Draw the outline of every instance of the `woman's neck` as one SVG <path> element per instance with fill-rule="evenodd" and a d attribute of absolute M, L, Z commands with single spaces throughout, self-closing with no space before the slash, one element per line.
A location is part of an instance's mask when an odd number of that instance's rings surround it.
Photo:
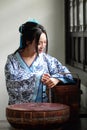
<path fill-rule="evenodd" d="M 20 54 L 23 59 L 28 66 L 30 66 L 33 62 L 35 59 L 37 55 L 37 53 L 33 51 L 26 49 L 25 49 L 21 51 Z"/>
<path fill-rule="evenodd" d="M 26 48 L 21 51 L 21 55 L 25 57 L 31 57 L 37 54 L 36 53 L 35 51 L 31 49 Z"/>

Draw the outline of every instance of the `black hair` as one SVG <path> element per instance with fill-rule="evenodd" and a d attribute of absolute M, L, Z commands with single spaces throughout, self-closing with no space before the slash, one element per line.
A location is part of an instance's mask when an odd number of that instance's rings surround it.
<path fill-rule="evenodd" d="M 21 34 L 21 47 L 19 47 L 16 51 L 16 52 L 20 50 L 25 48 L 27 45 L 26 46 L 26 41 L 30 41 L 29 42 L 30 45 L 34 39 L 36 43 L 36 51 L 38 54 L 38 45 L 40 37 L 41 34 L 44 33 L 45 33 L 47 41 L 46 50 L 46 54 L 48 50 L 48 39 L 47 34 L 45 28 L 41 25 L 37 23 L 33 22 L 27 22 L 23 24 L 19 27 L 19 31 Z"/>

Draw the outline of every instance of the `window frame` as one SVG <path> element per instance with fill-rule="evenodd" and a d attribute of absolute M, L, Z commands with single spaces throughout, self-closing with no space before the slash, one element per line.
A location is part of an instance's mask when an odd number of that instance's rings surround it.
<path fill-rule="evenodd" d="M 78 74 L 80 79 L 81 79 L 81 83 L 86 86 L 87 86 L 87 50 L 86 52 L 87 44 L 87 23 L 85 23 L 86 19 L 85 21 L 85 16 L 86 16 L 85 12 L 87 5 L 85 6 L 85 2 L 87 4 L 87 0 L 76 0 L 78 7 L 79 5 L 79 1 L 84 3 L 82 3 L 84 7 L 83 8 L 83 25 L 80 25 L 79 22 L 79 10 L 77 7 L 77 25 L 72 27 L 72 26 L 69 25 L 73 25 L 71 24 L 76 23 L 76 20 L 74 23 L 74 19 L 76 16 L 74 17 L 73 15 L 75 14 L 71 15 L 73 16 L 73 20 L 71 23 L 70 18 L 70 6 L 74 6 L 73 5 L 73 2 L 75 2 L 75 0 L 65 0 L 64 6 L 65 8 L 65 61 L 66 65 L 70 70 L 72 73 L 76 73 Z M 70 4 L 69 2 L 71 1 L 71 5 Z M 74 10 L 73 12 L 75 12 Z"/>

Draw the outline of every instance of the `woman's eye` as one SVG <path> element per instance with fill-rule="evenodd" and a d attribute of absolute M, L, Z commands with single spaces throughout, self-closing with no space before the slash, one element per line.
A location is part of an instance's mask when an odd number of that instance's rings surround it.
<path fill-rule="evenodd" d="M 37 44 L 40 45 L 42 43 L 40 42 Z"/>
<path fill-rule="evenodd" d="M 45 42 L 39 42 L 38 45 L 45 44 L 47 43 Z"/>

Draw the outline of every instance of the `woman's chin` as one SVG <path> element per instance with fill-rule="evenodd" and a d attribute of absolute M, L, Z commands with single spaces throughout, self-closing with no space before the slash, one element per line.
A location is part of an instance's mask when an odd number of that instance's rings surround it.
<path fill-rule="evenodd" d="M 39 53 L 42 53 L 43 51 L 44 50 L 39 50 Z"/>

